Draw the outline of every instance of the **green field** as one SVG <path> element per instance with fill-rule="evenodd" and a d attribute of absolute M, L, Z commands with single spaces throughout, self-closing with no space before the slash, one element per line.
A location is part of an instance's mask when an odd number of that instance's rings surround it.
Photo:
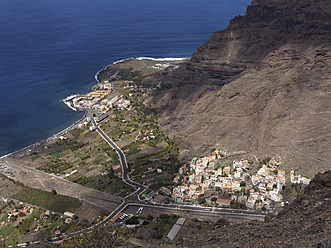
<path fill-rule="evenodd" d="M 24 202 L 39 206 L 44 208 L 50 210 L 61 213 L 67 212 L 66 211 L 74 213 L 78 210 L 81 205 L 81 203 L 78 199 L 58 194 L 54 194 L 50 192 L 40 190 L 27 187 L 23 187 L 20 192 L 13 196 L 13 198 L 18 200 Z"/>

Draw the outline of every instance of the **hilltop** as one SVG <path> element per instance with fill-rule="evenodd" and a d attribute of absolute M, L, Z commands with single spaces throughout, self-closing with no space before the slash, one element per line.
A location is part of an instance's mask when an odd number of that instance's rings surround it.
<path fill-rule="evenodd" d="M 319 171 L 330 168 L 331 163 L 330 140 L 330 114 L 331 102 L 330 98 L 331 86 L 330 82 L 331 64 L 331 2 L 326 0 L 310 1 L 271 0 L 267 1 L 254 0 L 248 8 L 245 15 L 236 17 L 232 20 L 226 29 L 213 33 L 209 40 L 194 52 L 190 61 L 175 71 L 146 80 L 163 82 L 164 90 L 150 100 L 159 111 L 161 125 L 166 131 L 180 146 L 182 159 L 208 152 L 216 143 L 225 144 L 227 148 L 234 150 L 246 150 L 259 157 L 273 156 L 281 159 L 287 170 L 293 168 L 312 176 Z"/>

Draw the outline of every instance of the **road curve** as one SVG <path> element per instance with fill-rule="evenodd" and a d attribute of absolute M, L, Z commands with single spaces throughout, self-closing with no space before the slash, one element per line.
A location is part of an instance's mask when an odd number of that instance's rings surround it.
<path fill-rule="evenodd" d="M 262 220 L 266 214 L 262 212 L 252 211 L 246 210 L 239 210 L 218 208 L 204 207 L 191 205 L 175 204 L 157 204 L 141 201 L 138 196 L 145 191 L 148 187 L 133 181 L 129 178 L 128 171 L 128 166 L 125 154 L 123 152 L 116 144 L 116 143 L 111 140 L 96 123 L 93 117 L 92 123 L 95 129 L 104 140 L 115 150 L 118 155 L 122 171 L 122 180 L 127 184 L 135 188 L 136 190 L 125 198 L 121 204 L 108 216 L 103 220 L 96 224 L 88 228 L 68 235 L 64 235 L 64 234 L 60 237 L 54 237 L 51 242 L 57 242 L 63 239 L 67 239 L 81 234 L 87 231 L 92 231 L 97 229 L 103 226 L 112 221 L 113 218 L 119 213 L 125 210 L 129 206 L 136 206 L 155 207 L 163 209 L 185 211 L 190 211 L 199 212 L 203 214 L 213 213 L 230 215 L 239 219 L 247 220 L 248 219 L 253 219 Z"/>

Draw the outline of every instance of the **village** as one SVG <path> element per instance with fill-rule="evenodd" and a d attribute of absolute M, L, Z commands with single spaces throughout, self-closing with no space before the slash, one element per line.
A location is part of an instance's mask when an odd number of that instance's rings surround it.
<path fill-rule="evenodd" d="M 238 208 L 260 209 L 264 210 L 269 209 L 273 206 L 284 206 L 283 198 L 281 192 L 286 184 L 286 179 L 285 170 L 280 170 L 280 163 L 274 159 L 270 159 L 267 163 L 261 165 L 257 173 L 252 175 L 249 173 L 252 162 L 246 159 L 239 159 L 235 160 L 230 164 L 224 164 L 220 165 L 218 161 L 227 155 L 226 151 L 218 150 L 214 150 L 211 155 L 200 158 L 195 158 L 188 164 L 180 167 L 179 171 L 175 177 L 173 182 L 178 185 L 173 188 L 172 194 L 168 192 L 160 195 L 153 191 L 144 196 L 146 201 L 154 201 L 160 203 L 169 202 L 168 196 L 171 196 L 172 201 L 178 203 L 191 203 L 206 206 L 233 207 Z M 72 99 L 72 107 L 85 110 L 93 110 L 94 113 L 101 113 L 96 119 L 99 124 L 108 119 L 107 112 L 112 109 L 132 111 L 134 108 L 130 100 L 134 95 L 133 93 L 142 93 L 144 97 L 145 95 L 161 86 L 157 83 L 154 88 L 146 88 L 139 86 L 132 80 L 120 80 L 117 73 L 103 80 L 93 88 L 93 91 L 85 95 L 77 96 Z M 296 176 L 293 170 L 290 173 L 290 183 L 308 185 L 310 180 L 304 177 Z M 135 142 L 140 140 L 145 141 L 155 138 L 152 130 L 143 133 L 139 132 L 134 140 Z M 167 64 L 157 64 L 144 68 L 152 70 L 177 69 Z M 126 96 L 113 94 L 114 92 L 112 81 L 116 80 L 116 86 L 121 88 L 121 92 L 127 93 Z M 120 169 L 118 165 L 114 165 L 113 170 L 116 174 L 120 173 Z M 81 128 L 89 124 L 85 122 L 78 126 Z M 142 173 L 139 177 L 144 178 L 146 173 Z M 125 154 L 131 151 L 128 149 L 124 149 Z M 147 172 L 155 171 L 150 167 Z M 122 119 L 123 123 L 130 119 Z M 93 131 L 93 127 L 89 128 Z M 158 172 L 163 170 L 158 169 Z"/>
<path fill-rule="evenodd" d="M 85 110 L 93 110 L 99 112 L 105 112 L 109 110 L 114 107 L 113 104 L 118 103 L 115 105 L 122 109 L 127 107 L 130 103 L 129 101 L 122 98 L 123 96 L 119 97 L 117 96 L 111 97 L 112 89 L 112 84 L 108 81 L 104 81 L 96 86 L 93 91 L 85 95 L 75 96 L 72 100 L 72 107 Z"/>
<path fill-rule="evenodd" d="M 52 237 L 71 230 L 75 230 L 77 222 L 74 218 L 74 214 L 65 211 L 64 214 L 41 208 L 41 207 L 26 203 L 15 200 L 2 197 L 0 200 L 0 237 L 5 237 L 9 241 L 8 245 L 15 245 L 21 235 L 30 234 L 40 235 L 40 231 L 44 232 L 46 237 Z"/>
<path fill-rule="evenodd" d="M 281 164 L 274 159 L 271 159 L 262 164 L 256 174 L 252 175 L 249 173 L 252 162 L 246 159 L 239 159 L 235 160 L 230 164 L 221 164 L 219 161 L 227 155 L 226 151 L 218 150 L 214 150 L 210 155 L 200 158 L 195 158 L 188 164 L 181 167 L 173 180 L 180 185 L 173 188 L 172 195 L 172 200 L 177 203 L 194 203 L 206 206 L 231 207 L 237 208 L 267 210 L 274 206 L 284 206 L 283 198 L 281 192 L 286 184 L 286 177 L 285 170 L 280 170 Z M 287 183 L 308 185 L 310 180 L 301 176 L 295 176 L 295 172 L 291 170 L 290 182 Z"/>
<path fill-rule="evenodd" d="M 37 165 L 37 169 L 55 176 L 96 190 L 123 197 L 133 193 L 133 189 L 122 180 L 122 168 L 117 154 L 97 134 L 92 119 L 120 146 L 127 158 L 130 180 L 147 186 L 146 190 L 140 194 L 139 199 L 148 205 L 176 206 L 177 209 L 194 207 L 200 211 L 231 211 L 217 208 L 269 210 L 276 213 L 275 208 L 284 206 L 287 202 L 283 195 L 283 191 L 286 186 L 298 184 L 308 185 L 310 180 L 283 166 L 280 162 L 273 158 L 253 161 L 253 157 L 247 155 L 246 151 L 228 151 L 224 148 L 213 150 L 210 155 L 195 157 L 188 163 L 184 164 L 178 159 L 179 147 L 159 126 L 157 111 L 143 101 L 146 96 L 161 87 L 161 83 L 156 81 L 148 86 L 131 76 L 120 77 L 116 73 L 110 77 L 100 79 L 98 83 L 89 94 L 75 96 L 69 99 L 71 107 L 88 112 L 75 128 L 56 137 L 40 150 L 27 153 L 26 159 Z M 13 199 L 3 199 L 0 203 L 1 210 L 0 235 L 8 240 L 10 244 L 16 244 L 21 234 L 36 235 L 45 235 L 37 239 L 46 239 L 66 233 L 67 234 L 95 223 L 95 219 L 78 219 L 77 209 L 70 211 L 49 210 L 34 202 L 13 197 Z M 165 237 L 172 225 L 175 227 L 178 216 L 170 213 L 170 215 L 154 213 L 146 208 L 142 214 L 144 207 L 128 209 L 117 214 L 111 221 L 123 226 L 135 228 L 139 226 L 146 229 L 150 224 L 154 239 L 160 237 L 160 229 L 166 222 L 167 226 L 162 232 Z M 176 66 L 163 64 L 148 65 L 144 70 L 156 71 L 173 70 Z M 127 201 L 135 201 L 130 196 Z"/>
<path fill-rule="evenodd" d="M 121 79 L 117 72 L 111 76 L 106 79 L 101 80 L 98 84 L 93 87 L 93 91 L 87 94 L 83 95 L 78 95 L 68 99 L 66 103 L 69 106 L 74 109 L 85 110 L 92 110 L 97 112 L 101 112 L 105 113 L 113 108 L 121 110 L 129 108 L 130 104 L 129 100 L 125 99 L 123 95 L 119 95 L 113 94 L 116 90 L 114 90 L 112 82 L 116 80 L 116 84 L 123 89 L 120 91 L 131 92 L 127 95 L 132 98 L 133 94 L 131 93 L 143 93 L 143 96 L 145 96 L 152 91 L 161 87 L 160 83 L 156 83 L 153 87 L 144 87 L 141 85 L 138 86 L 134 81 L 130 80 Z M 176 69 L 180 66 L 169 63 L 162 64 L 158 63 L 153 65 L 144 67 L 143 69 L 149 74 L 154 72 L 163 71 L 171 71 Z M 141 73 L 142 68 L 138 69 Z"/>

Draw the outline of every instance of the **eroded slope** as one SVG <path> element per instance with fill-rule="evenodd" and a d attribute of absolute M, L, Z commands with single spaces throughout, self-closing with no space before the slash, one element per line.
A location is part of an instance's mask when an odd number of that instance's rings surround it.
<path fill-rule="evenodd" d="M 214 33 L 208 42 L 195 51 L 189 63 L 171 74 L 157 79 L 166 83 L 172 82 L 172 87 L 155 97 L 153 102 L 158 108 L 162 117 L 160 122 L 167 131 L 182 147 L 182 156 L 186 158 L 209 151 L 216 143 L 223 144 L 228 148 L 234 150 L 250 150 L 259 157 L 274 156 L 281 158 L 286 167 L 299 169 L 311 175 L 321 170 L 331 167 L 330 135 L 331 109 L 331 34 L 331 9 L 329 1 L 284 1 L 253 1 L 244 17 L 238 17 L 231 21 L 227 29 Z"/>

